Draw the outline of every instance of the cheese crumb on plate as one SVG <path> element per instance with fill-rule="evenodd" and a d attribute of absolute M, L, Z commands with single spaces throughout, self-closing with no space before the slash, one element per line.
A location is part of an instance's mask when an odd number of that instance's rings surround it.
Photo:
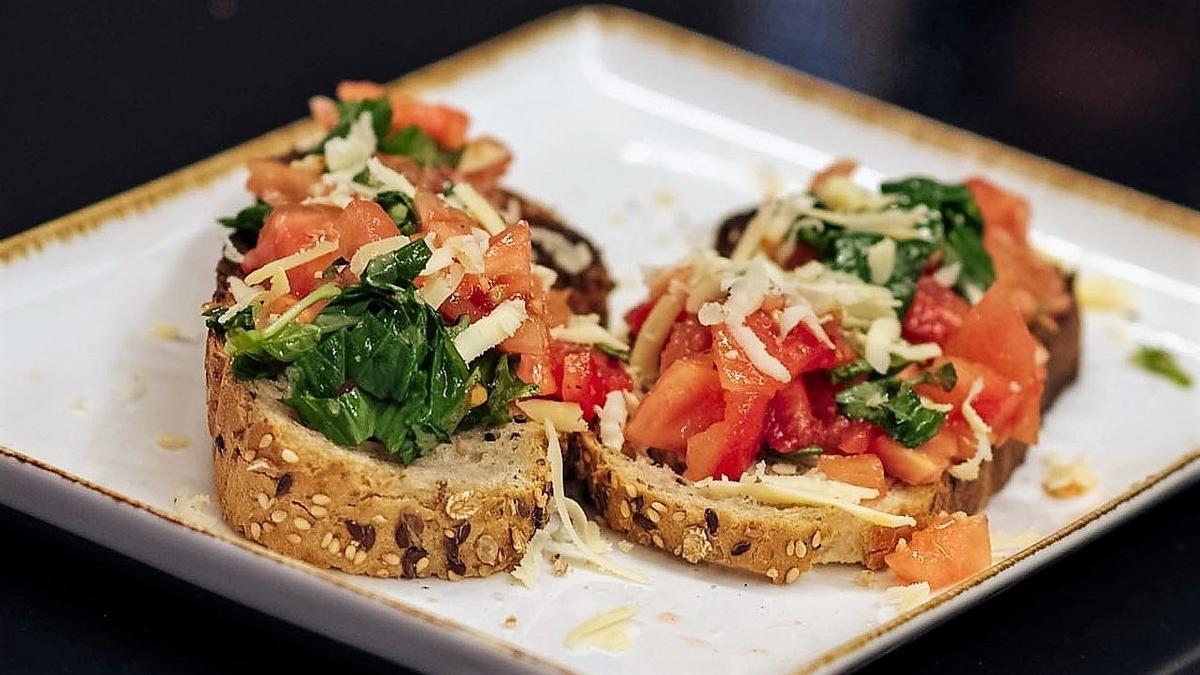
<path fill-rule="evenodd" d="M 1049 455 L 1044 462 L 1046 472 L 1042 482 L 1043 490 L 1051 497 L 1062 499 L 1079 497 L 1089 492 L 1097 486 L 1099 482 L 1092 470 L 1087 466 L 1082 457 L 1078 457 L 1071 461 L 1065 460 L 1055 455 Z"/>

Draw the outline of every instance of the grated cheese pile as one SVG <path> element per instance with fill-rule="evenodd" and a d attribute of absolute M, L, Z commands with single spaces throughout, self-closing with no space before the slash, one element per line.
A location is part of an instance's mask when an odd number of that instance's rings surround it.
<path fill-rule="evenodd" d="M 927 582 L 919 582 L 909 585 L 891 586 L 884 591 L 882 600 L 885 606 L 880 610 L 878 619 L 882 622 L 887 621 L 895 617 L 918 607 L 931 597 L 931 585 Z"/>
<path fill-rule="evenodd" d="M 1065 460 L 1055 455 L 1049 455 L 1045 460 L 1045 475 L 1042 482 L 1042 488 L 1049 496 L 1062 499 L 1079 497 L 1093 490 L 1099 482 L 1094 473 L 1085 462 L 1082 456 L 1070 461 Z"/>
<path fill-rule="evenodd" d="M 640 609 L 635 605 L 623 605 L 601 613 L 582 623 L 567 634 L 565 643 L 568 648 L 575 649 L 586 645 L 609 651 L 620 652 L 627 651 L 630 647 L 630 639 L 625 630 Z"/>

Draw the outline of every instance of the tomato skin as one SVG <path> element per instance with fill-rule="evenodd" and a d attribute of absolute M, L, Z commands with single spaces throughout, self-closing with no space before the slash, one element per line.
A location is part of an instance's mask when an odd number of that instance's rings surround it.
<path fill-rule="evenodd" d="M 554 377 L 559 383 L 558 392 L 560 400 L 578 403 L 582 409 L 584 419 L 590 422 L 595 416 L 596 406 L 603 406 L 607 393 L 617 390 L 632 390 L 633 382 L 615 360 L 591 347 L 554 341 L 550 348 Z"/>
<path fill-rule="evenodd" d="M 453 323 L 463 316 L 467 316 L 471 322 L 477 321 L 491 312 L 496 305 L 488 295 L 482 285 L 485 281 L 477 274 L 466 274 L 450 297 L 445 300 L 438 310 L 447 321 Z"/>
<path fill-rule="evenodd" d="M 637 450 L 652 447 L 685 455 L 689 438 L 722 419 L 723 415 L 724 397 L 719 378 L 710 358 L 698 356 L 681 358 L 664 371 L 641 402 L 628 423 L 625 432 L 626 438 Z"/>
<path fill-rule="evenodd" d="M 399 236 L 400 231 L 389 215 L 374 201 L 358 198 L 351 201 L 340 213 L 334 224 L 338 234 L 339 248 L 339 256 L 348 261 L 365 244 L 391 237 Z"/>
<path fill-rule="evenodd" d="M 491 237 L 488 248 L 484 255 L 484 274 L 491 282 L 494 289 L 491 295 L 494 301 L 499 302 L 515 296 L 530 298 L 534 293 L 534 278 L 532 272 L 533 257 L 529 224 L 523 220 L 509 226 L 502 231 Z"/>
<path fill-rule="evenodd" d="M 247 252 L 242 265 L 243 271 L 248 273 L 276 260 L 313 246 L 322 239 L 334 240 L 338 237 L 335 222 L 341 211 L 335 207 L 315 205 L 285 204 L 274 209 L 265 221 L 255 248 Z M 336 251 L 291 269 L 287 273 L 291 294 L 302 298 L 323 282 L 315 276 L 324 271 L 339 255 Z"/>
<path fill-rule="evenodd" d="M 948 459 L 905 447 L 885 435 L 881 434 L 872 441 L 871 452 L 879 457 L 887 474 L 911 485 L 931 484 L 939 480 L 950 464 Z"/>
<path fill-rule="evenodd" d="M 933 342 L 944 345 L 949 338 L 961 325 L 970 308 L 970 304 L 951 289 L 942 286 L 934 280 L 930 274 L 919 277 L 915 294 L 903 320 L 903 337 L 913 343 Z"/>
<path fill-rule="evenodd" d="M 665 371 L 669 365 L 680 358 L 700 354 L 710 349 L 712 345 L 712 332 L 710 328 L 700 324 L 695 316 L 687 315 L 673 326 L 660 355 L 659 372 Z"/>
<path fill-rule="evenodd" d="M 685 478 L 696 480 L 710 476 L 716 478 L 724 476 L 736 480 L 755 462 L 762 448 L 763 424 L 769 401 L 769 395 L 757 392 L 726 391 L 724 399 L 725 407 L 723 419 L 688 439 L 687 446 Z"/>
<path fill-rule="evenodd" d="M 453 150 L 462 147 L 466 139 L 470 118 L 462 111 L 447 105 L 422 102 L 401 93 L 394 93 L 389 97 L 392 108 L 391 130 L 397 131 L 414 124 L 444 148 Z"/>
<path fill-rule="evenodd" d="M 785 453 L 794 452 L 813 445 L 825 447 L 826 427 L 813 411 L 804 378 L 795 378 L 771 398 L 765 422 L 765 443 L 776 452 Z"/>
<path fill-rule="evenodd" d="M 987 366 L 956 355 L 935 360 L 931 367 L 936 369 L 947 363 L 954 365 L 957 376 L 956 386 L 947 392 L 935 383 L 918 384 L 915 388 L 917 393 L 939 403 L 949 404 L 954 408 L 947 417 L 948 421 L 963 421 L 961 407 L 975 381 L 982 380 L 982 388 L 972 402 L 972 407 L 992 429 L 994 440 L 1001 441 L 1010 435 L 1025 399 L 1023 392 L 1014 392 L 1010 386 L 1013 381 Z"/>
<path fill-rule="evenodd" d="M 469 234 L 474 227 L 474 222 L 469 215 L 452 207 L 431 191 L 418 188 L 414 200 L 414 204 L 418 217 L 422 234 L 434 233 L 436 237 L 435 242 L 440 244 L 450 237 Z"/>
<path fill-rule="evenodd" d="M 273 206 L 300 202 L 309 197 L 309 188 L 320 181 L 321 171 L 293 167 L 281 161 L 268 159 L 252 159 L 246 164 L 250 174 L 245 189 Z"/>
<path fill-rule="evenodd" d="M 1018 384 L 1020 401 L 1015 417 L 1016 423 L 1011 432 L 1012 436 L 1028 443 L 1036 442 L 1040 425 L 1040 402 L 1044 384 L 1044 371 L 1037 363 L 1039 344 L 1030 332 L 1020 313 L 1002 296 L 989 290 L 977 305 L 971 308 L 959 329 L 945 344 L 944 353 L 950 356 L 961 357 L 987 366 Z"/>
<path fill-rule="evenodd" d="M 626 323 L 632 335 L 636 335 L 642 327 L 657 301 L 657 298 L 651 298 L 629 310 L 624 317 Z"/>
<path fill-rule="evenodd" d="M 366 81 L 343 80 L 337 85 L 336 92 L 337 99 L 344 101 L 355 102 L 367 99 L 374 99 L 383 97 L 386 93 L 384 87 L 374 82 Z"/>
<path fill-rule="evenodd" d="M 913 532 L 905 545 L 886 555 L 884 561 L 902 583 L 928 582 L 932 588 L 939 588 L 962 580 L 987 568 L 991 563 L 991 548 L 987 517 L 982 514 L 968 516 L 960 512 L 952 515 L 942 514 L 936 516 L 923 528 Z"/>
<path fill-rule="evenodd" d="M 877 490 L 882 497 L 887 491 L 887 483 L 882 462 L 877 456 L 866 454 L 845 456 L 835 455 L 823 455 L 818 458 L 817 467 L 826 476 L 832 480 Z"/>
<path fill-rule="evenodd" d="M 563 326 L 568 322 L 573 313 L 570 307 L 569 301 L 571 294 L 571 289 L 555 289 L 547 289 L 546 306 L 546 317 L 548 325 L 552 327 Z"/>

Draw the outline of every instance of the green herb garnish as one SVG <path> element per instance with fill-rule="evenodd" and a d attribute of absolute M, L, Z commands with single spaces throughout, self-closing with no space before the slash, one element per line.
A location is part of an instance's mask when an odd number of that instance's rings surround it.
<path fill-rule="evenodd" d="M 866 381 L 838 392 L 835 397 L 840 411 L 850 419 L 866 421 L 880 426 L 890 438 L 906 447 L 914 448 L 930 440 L 938 433 L 946 418 L 946 413 L 926 407 L 913 388 L 914 384 L 931 382 L 948 391 L 954 387 L 957 378 L 952 364 L 947 364 L 927 372 L 914 380 L 904 380 L 894 377 L 887 377 Z"/>
<path fill-rule="evenodd" d="M 221 225 L 235 229 L 256 233 L 261 230 L 266 219 L 272 211 L 272 206 L 260 200 L 254 204 L 241 209 L 235 216 L 218 218 L 218 221 Z"/>
<path fill-rule="evenodd" d="M 1191 375 L 1183 369 L 1173 354 L 1161 348 L 1141 346 L 1130 357 L 1131 364 L 1149 373 L 1168 379 L 1180 387 L 1189 388 L 1192 384 Z"/>

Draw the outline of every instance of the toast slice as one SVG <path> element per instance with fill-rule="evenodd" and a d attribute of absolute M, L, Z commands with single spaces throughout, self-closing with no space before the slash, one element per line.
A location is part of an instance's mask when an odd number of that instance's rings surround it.
<path fill-rule="evenodd" d="M 635 459 L 599 443 L 594 435 L 582 434 L 571 443 L 568 463 L 582 480 L 593 504 L 609 526 L 634 542 L 664 550 L 692 564 L 707 562 L 764 575 L 776 583 L 790 583 L 817 563 L 858 563 L 875 570 L 884 567 L 883 556 L 894 549 L 899 539 L 911 535 L 912 527 L 889 528 L 872 525 L 837 508 L 809 506 L 777 507 L 741 498 L 712 498 L 686 482 L 671 469 L 644 457 Z M 883 511 L 915 517 L 920 526 L 939 511 L 977 513 L 1006 483 L 1024 459 L 1028 449 L 1025 443 L 1011 440 L 993 450 L 993 460 L 982 465 L 978 479 L 964 482 L 945 474 L 938 484 L 915 486 L 894 484 L 885 496 L 862 504 Z M 1056 328 L 1037 325 L 1033 331 L 1050 353 L 1042 407 L 1045 411 L 1077 375 L 1081 351 L 1079 310 L 1073 299 L 1068 311 L 1056 318 Z"/>
<path fill-rule="evenodd" d="M 236 380 L 224 348 L 224 335 L 209 331 L 205 360 L 209 433 L 212 438 L 215 493 L 224 520 L 239 533 L 275 551 L 317 565 L 356 574 L 386 577 L 480 577 L 516 567 L 534 533 L 548 521 L 546 506 L 552 492 L 544 428 L 538 424 L 515 422 L 497 428 L 464 432 L 406 466 L 392 460 L 382 448 L 367 442 L 355 448 L 340 446 L 300 423 L 294 412 L 280 400 L 284 394 L 277 382 Z M 556 287 L 571 287 L 574 311 L 603 313 L 612 284 L 596 247 L 547 210 L 516 194 L 505 193 L 534 228 L 552 229 L 575 243 L 582 242 L 590 253 L 586 266 L 563 269 L 548 252 L 535 248 L 539 263 L 559 271 Z M 241 274 L 237 266 L 223 258 L 217 266 L 215 304 L 229 304 L 228 277 Z M 241 249 L 249 242 L 234 240 Z"/>

